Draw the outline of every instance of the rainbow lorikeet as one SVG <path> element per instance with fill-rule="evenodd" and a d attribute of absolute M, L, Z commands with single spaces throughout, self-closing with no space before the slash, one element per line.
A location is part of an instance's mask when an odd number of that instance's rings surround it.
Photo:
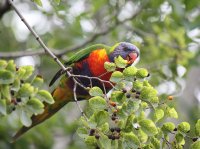
<path fill-rule="evenodd" d="M 111 47 L 101 44 L 94 45 L 88 48 L 82 50 L 78 52 L 70 58 L 64 65 L 72 67 L 72 74 L 78 75 L 82 75 L 90 77 L 99 77 L 103 80 L 109 81 L 111 73 L 105 73 L 107 72 L 104 66 L 104 62 L 114 62 L 115 57 L 121 56 L 123 59 L 127 60 L 128 64 L 130 65 L 138 61 L 140 53 L 139 49 L 135 45 L 126 42 L 116 43 L 113 47 Z M 55 103 L 51 105 L 47 104 L 45 105 L 44 112 L 41 114 L 32 116 L 32 126 L 28 127 L 23 126 L 15 135 L 12 140 L 14 141 L 31 128 L 41 123 L 53 115 L 65 105 L 69 102 L 74 100 L 73 93 L 73 89 L 74 83 L 72 77 L 68 77 L 65 74 L 60 81 L 58 86 L 52 93 Z M 102 88 L 102 83 L 96 79 L 91 82 L 88 78 L 77 78 L 78 82 L 87 87 L 91 85 L 96 86 Z M 76 94 L 78 100 L 88 99 L 89 97 L 88 91 L 85 90 L 79 86 L 77 86 Z M 63 73 L 62 70 L 59 70 L 54 77 L 50 83 L 50 87 Z M 106 91 L 111 89 L 110 84 L 105 84 Z"/>

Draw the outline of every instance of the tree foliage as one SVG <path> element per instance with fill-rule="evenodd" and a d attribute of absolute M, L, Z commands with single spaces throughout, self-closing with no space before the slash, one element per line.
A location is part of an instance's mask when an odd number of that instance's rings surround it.
<path fill-rule="evenodd" d="M 127 41 L 135 44 L 141 49 L 141 59 L 136 68 L 128 67 L 121 73 L 116 72 L 112 79 L 117 83 L 124 79 L 133 83 L 133 87 L 142 91 L 138 99 L 143 100 L 153 96 L 146 94 L 150 91 L 158 90 L 158 97 L 152 98 L 150 102 L 155 104 L 164 99 L 166 100 L 168 95 L 178 94 L 182 89 L 182 81 L 190 70 L 191 66 L 199 64 L 199 38 L 198 34 L 199 24 L 199 2 L 195 0 L 164 1 L 164 0 L 153 1 L 147 0 L 122 1 L 112 0 L 104 1 L 88 0 L 52 0 L 47 3 L 43 0 L 30 1 L 14 0 L 16 6 L 21 9 L 26 18 L 30 19 L 31 25 L 36 30 L 47 45 L 62 60 L 66 60 L 69 56 L 73 55 L 76 50 L 80 50 L 86 46 L 98 43 L 103 43 L 110 45 L 119 41 Z M 68 105 L 51 119 L 37 127 L 20 140 L 14 144 L 8 143 L 14 131 L 20 127 L 20 119 L 16 118 L 15 111 L 10 115 L 5 107 L 10 105 L 5 101 L 9 95 L 8 89 L 13 86 L 3 84 L 5 92 L 3 92 L 5 100 L 1 100 L 0 113 L 8 116 L 1 117 L 0 122 L 0 148 L 27 148 L 31 147 L 40 148 L 52 148 L 61 143 L 65 142 L 64 148 L 87 148 L 84 143 L 77 136 L 75 132 L 79 126 L 77 120 L 80 115 L 76 107 L 72 102 Z M 48 82 L 59 68 L 49 56 L 44 55 L 43 51 L 28 30 L 23 28 L 23 24 L 9 7 L 4 7 L 4 0 L 0 2 L 0 38 L 0 59 L 14 59 L 17 65 L 27 63 L 23 56 L 30 55 L 29 59 L 34 66 L 35 72 L 43 75 L 44 81 L 40 87 L 41 78 L 39 77 L 33 82 L 34 75 L 24 82 L 17 83 L 23 85 L 28 82 L 33 88 L 46 89 Z M 158 108 L 149 117 L 141 111 L 140 118 L 150 119 L 164 132 L 169 134 L 170 132 L 176 133 L 175 138 L 176 143 L 183 144 L 185 136 L 182 130 L 181 122 L 190 121 L 191 125 L 191 131 L 188 135 L 199 137 L 199 121 L 196 123 L 199 118 L 199 112 L 198 103 L 192 95 L 189 99 L 195 106 L 191 108 L 196 110 L 192 113 L 187 109 L 183 99 L 175 96 L 173 101 L 167 101 L 169 107 L 166 109 Z M 123 135 L 126 140 L 126 146 L 130 146 L 132 141 L 137 145 L 143 142 L 151 141 L 154 147 L 158 148 L 158 140 L 139 129 L 137 135 L 130 132 Z M 101 133 L 98 141 L 94 136 L 90 136 L 85 142 L 92 144 L 96 141 L 104 142 L 101 146 L 107 148 L 108 144 L 118 141 L 111 141 L 107 135 Z M 122 104 L 120 99 L 125 98 L 123 90 L 114 90 L 110 98 L 117 104 L 116 107 Z M 147 68 L 150 75 L 150 80 L 144 81 L 141 74 L 137 72 L 137 77 L 141 76 L 141 78 L 134 81 L 133 77 L 140 67 Z M 16 74 L 12 74 L 2 69 L 0 77 L 4 79 L 0 81 L 5 83 L 5 76 L 7 81 L 12 82 L 14 77 L 20 77 Z M 166 116 L 174 118 L 179 117 L 179 121 L 175 123 L 167 122 L 162 125 L 158 125 Z M 104 97 L 99 89 L 94 88 L 91 94 L 100 100 Z M 142 102 L 140 103 L 134 103 L 134 111 L 147 107 L 149 103 Z M 109 64 L 105 64 L 105 68 L 111 72 L 115 71 L 118 64 L 113 63 Z M 30 106 L 42 108 L 42 104 L 35 103 L 35 95 L 33 101 L 31 100 Z M 77 130 L 86 138 L 89 132 L 84 129 Z M 112 111 L 102 111 L 97 116 L 104 116 L 110 120 L 106 115 Z M 200 141 L 196 141 L 191 148 L 198 148 Z M 156 88 L 150 89 L 147 85 L 144 89 L 144 84 L 149 84 Z M 133 115 L 129 117 L 129 121 L 134 120 L 137 115 Z M 93 122 L 100 122 L 94 115 Z M 87 116 L 91 116 L 95 113 L 91 110 Z M 126 129 L 131 130 L 133 127 L 128 124 Z M 181 129 L 176 132 L 172 131 L 179 126 Z M 190 144 L 190 139 L 185 139 L 186 144 Z M 101 127 L 109 128 L 108 123 Z M 173 85 L 166 89 L 166 84 Z M 176 104 L 178 108 L 178 112 L 176 112 Z M 4 61 L 6 66 L 9 63 Z M 94 99 L 92 104 L 96 104 Z M 184 107 L 183 111 L 179 108 Z M 133 98 L 132 95 L 128 101 Z M 105 105 L 102 101 L 102 107 Z M 106 102 L 107 106 L 111 104 Z M 73 116 L 69 115 L 74 112 Z M 120 84 L 116 86 L 120 88 Z M 116 142 L 113 146 L 117 146 Z"/>

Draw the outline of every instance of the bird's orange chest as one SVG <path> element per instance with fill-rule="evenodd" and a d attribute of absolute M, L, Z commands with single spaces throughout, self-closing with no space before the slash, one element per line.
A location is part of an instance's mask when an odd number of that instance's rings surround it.
<path fill-rule="evenodd" d="M 87 60 L 90 70 L 93 75 L 97 77 L 105 73 L 106 73 L 106 71 L 104 67 L 104 63 L 110 60 L 109 59 L 109 58 L 107 54 L 105 49 L 99 49 L 97 50 L 96 50 L 90 53 L 89 58 L 88 56 Z"/>

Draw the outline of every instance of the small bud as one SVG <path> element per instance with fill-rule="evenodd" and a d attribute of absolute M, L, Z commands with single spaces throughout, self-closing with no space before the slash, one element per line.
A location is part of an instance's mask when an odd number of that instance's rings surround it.
<path fill-rule="evenodd" d="M 116 107 L 116 102 L 113 102 L 111 101 L 109 102 L 111 106 Z"/>
<path fill-rule="evenodd" d="M 169 100 L 173 100 L 174 97 L 172 96 L 168 96 L 167 100 L 168 99 Z"/>

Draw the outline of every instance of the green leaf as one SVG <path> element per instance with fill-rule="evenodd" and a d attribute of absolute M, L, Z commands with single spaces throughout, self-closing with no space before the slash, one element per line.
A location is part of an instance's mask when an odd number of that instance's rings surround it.
<path fill-rule="evenodd" d="M 106 149 L 111 149 L 111 140 L 105 135 L 101 133 L 100 136 L 99 141 L 101 148 Z"/>
<path fill-rule="evenodd" d="M 142 68 L 141 68 L 137 70 L 136 76 L 139 78 L 144 78 L 148 76 L 148 71 L 146 69 Z"/>
<path fill-rule="evenodd" d="M 149 136 L 152 136 L 158 133 L 157 129 L 153 121 L 149 119 L 144 119 L 140 121 L 139 120 L 139 125 L 140 125 L 142 130 Z"/>
<path fill-rule="evenodd" d="M 44 90 L 39 90 L 36 96 L 38 98 L 42 101 L 45 101 L 46 103 L 53 104 L 55 102 L 52 96 L 48 91 Z"/>
<path fill-rule="evenodd" d="M 132 77 L 134 80 L 134 76 L 135 76 L 137 72 L 137 68 L 133 66 L 130 66 L 126 68 L 123 70 L 123 75 L 126 77 Z"/>
<path fill-rule="evenodd" d="M 60 4 L 60 0 L 54 0 L 54 1 L 58 6 Z"/>
<path fill-rule="evenodd" d="M 123 74 L 119 71 L 114 71 L 116 72 L 113 72 L 111 76 L 110 81 L 116 83 L 120 82 L 123 78 Z"/>
<path fill-rule="evenodd" d="M 42 7 L 42 3 L 41 0 L 34 0 L 34 2 L 38 5 Z"/>
<path fill-rule="evenodd" d="M 7 108 L 6 101 L 5 99 L 0 99 L 0 113 L 4 115 L 8 114 L 7 113 L 7 111 L 6 108 L 7 110 L 6 106 Z"/>
<path fill-rule="evenodd" d="M 30 85 L 32 84 L 27 83 L 24 83 L 20 89 L 19 88 L 18 95 L 20 97 L 28 97 L 32 96 L 32 95 L 34 92 L 34 87 Z"/>
<path fill-rule="evenodd" d="M 161 109 L 155 109 L 155 111 L 153 117 L 154 122 L 156 122 L 163 118 L 164 116 L 164 111 Z"/>
<path fill-rule="evenodd" d="M 160 149 L 161 144 L 160 146 L 160 140 L 156 139 L 158 138 L 152 137 L 151 139 L 151 143 L 154 147 L 156 149 Z"/>
<path fill-rule="evenodd" d="M 16 70 L 16 66 L 13 60 L 9 60 L 7 65 L 6 68 L 8 70 L 12 72 L 13 74 Z"/>
<path fill-rule="evenodd" d="M 28 79 L 32 74 L 34 70 L 34 67 L 32 66 L 24 66 L 20 67 L 20 69 L 24 69 L 25 71 L 25 72 L 22 77 L 21 79 L 24 80 Z"/>
<path fill-rule="evenodd" d="M 102 90 L 98 87 L 94 86 L 96 87 L 94 87 L 89 90 L 89 94 L 92 96 L 103 96 L 104 95 Z"/>
<path fill-rule="evenodd" d="M 131 148 L 138 148 L 140 144 L 140 142 L 137 136 L 132 132 L 128 133 L 124 133 L 124 135 L 123 133 L 124 139 L 123 143 L 126 149 L 126 147 Z"/>
<path fill-rule="evenodd" d="M 38 99 L 34 97 L 30 99 L 29 99 L 27 103 L 27 104 L 32 112 L 35 114 L 39 114 L 43 112 L 44 111 L 43 107 L 44 109 L 44 104 Z"/>
<path fill-rule="evenodd" d="M 176 142 L 181 145 L 184 145 L 185 143 L 184 137 L 183 134 L 179 133 L 178 132 L 175 136 Z"/>
<path fill-rule="evenodd" d="M 121 56 L 119 56 L 115 58 L 114 61 L 117 67 L 120 68 L 125 68 L 127 65 L 128 61 L 123 59 Z"/>
<path fill-rule="evenodd" d="M 170 116 L 168 117 L 176 118 L 177 119 L 178 118 L 178 114 L 174 108 L 167 107 L 166 111 L 166 115 Z"/>
<path fill-rule="evenodd" d="M 88 130 L 84 127 L 79 127 L 76 132 L 77 132 L 77 133 L 80 137 L 86 139 L 84 138 L 88 137 Z"/>
<path fill-rule="evenodd" d="M 107 106 L 106 100 L 103 98 L 99 96 L 95 96 L 97 97 L 93 97 L 89 99 L 89 105 L 92 109 L 96 111 L 97 110 L 102 111 L 100 110 L 104 110 Z"/>
<path fill-rule="evenodd" d="M 200 118 L 195 125 L 195 134 L 198 136 L 200 136 Z"/>
<path fill-rule="evenodd" d="M 103 133 L 107 133 L 109 130 L 109 124 L 106 122 L 100 126 L 100 128 Z"/>
<path fill-rule="evenodd" d="M 148 100 L 156 97 L 157 95 L 157 90 L 153 89 L 155 88 L 149 87 L 144 86 L 141 91 L 140 96 L 142 99 Z"/>
<path fill-rule="evenodd" d="M 93 115 L 95 115 L 95 122 L 96 122 L 98 126 L 100 126 L 107 122 L 108 122 L 109 118 L 109 116 L 108 112 L 104 111 L 99 111 Z"/>
<path fill-rule="evenodd" d="M 12 90 L 17 91 L 20 89 L 20 79 L 18 78 L 17 77 L 14 81 L 12 87 L 11 85 Z"/>
<path fill-rule="evenodd" d="M 187 122 L 183 122 L 179 124 L 177 128 L 178 130 L 184 133 L 188 133 L 190 130 L 190 124 Z"/>
<path fill-rule="evenodd" d="M 11 101 L 10 89 L 9 85 L 1 85 L 0 88 L 1 93 L 4 99 L 5 98 L 7 101 Z"/>
<path fill-rule="evenodd" d="M 27 111 L 24 110 L 26 109 L 21 108 L 20 113 L 20 119 L 23 125 L 27 127 L 31 126 L 32 122 L 30 116 Z"/>
<path fill-rule="evenodd" d="M 140 128 L 138 131 L 138 134 L 137 135 L 141 143 L 146 143 L 148 139 L 148 136 L 145 132 L 144 134 L 144 130 L 143 132 Z"/>
<path fill-rule="evenodd" d="M 125 127 L 125 132 L 129 132 L 132 131 L 133 127 L 133 121 L 135 117 L 135 116 L 136 115 L 132 114 L 128 116 Z"/>
<path fill-rule="evenodd" d="M 6 70 L 0 70 L 0 84 L 9 84 L 13 83 L 14 79 L 14 76 L 10 71 Z"/>
<path fill-rule="evenodd" d="M 36 76 L 33 80 L 31 84 L 33 86 L 38 88 L 42 87 L 42 86 L 44 82 L 44 80 L 40 77 Z"/>
<path fill-rule="evenodd" d="M 199 149 L 200 147 L 200 141 L 197 141 L 192 144 L 190 149 Z"/>
<path fill-rule="evenodd" d="M 97 141 L 95 137 L 96 136 L 87 136 L 85 139 L 85 143 L 90 147 L 95 147 L 97 143 Z"/>
<path fill-rule="evenodd" d="M 112 101 L 122 103 L 123 101 L 124 93 L 121 91 L 113 91 L 111 94 L 111 99 Z"/>
<path fill-rule="evenodd" d="M 7 67 L 7 62 L 4 60 L 0 60 L 0 69 L 5 69 L 6 65 Z"/>
<path fill-rule="evenodd" d="M 141 81 L 137 80 L 134 82 L 133 83 L 133 88 L 138 91 L 140 91 L 143 87 L 143 83 Z"/>
<path fill-rule="evenodd" d="M 167 122 L 163 124 L 162 129 L 164 131 L 168 132 L 172 132 L 175 128 L 175 127 L 174 123 L 170 122 Z"/>
<path fill-rule="evenodd" d="M 116 67 L 115 63 L 109 62 L 105 62 L 104 64 L 104 68 L 109 72 L 115 71 Z"/>

